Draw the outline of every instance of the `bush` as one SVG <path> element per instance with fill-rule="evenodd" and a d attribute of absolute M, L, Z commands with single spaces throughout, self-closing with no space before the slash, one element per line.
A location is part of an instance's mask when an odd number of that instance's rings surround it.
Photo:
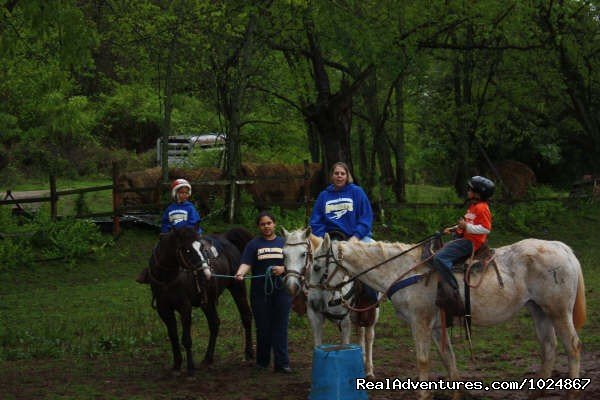
<path fill-rule="evenodd" d="M 566 211 L 565 205 L 558 201 L 539 201 L 528 203 L 521 203 L 514 205 L 508 205 L 498 206 L 494 218 L 494 225 L 496 229 L 500 229 L 511 232 L 519 232 L 524 234 L 531 235 L 542 230 L 546 230 L 554 221 L 557 215 Z"/>
<path fill-rule="evenodd" d="M 0 271 L 4 271 L 18 267 L 29 266 L 36 260 L 55 259 L 59 258 L 71 263 L 83 256 L 100 251 L 111 243 L 111 239 L 103 236 L 95 224 L 87 220 L 67 218 L 54 222 L 50 220 L 49 216 L 43 213 L 39 214 L 32 219 L 25 219 L 12 216 L 10 210 L 3 207 L 0 211 L 0 223 L 6 235 L 0 242 Z"/>

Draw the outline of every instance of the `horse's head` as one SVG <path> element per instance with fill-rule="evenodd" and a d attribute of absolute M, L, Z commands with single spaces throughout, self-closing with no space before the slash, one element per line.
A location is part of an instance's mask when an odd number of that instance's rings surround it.
<path fill-rule="evenodd" d="M 175 250 L 175 255 L 179 265 L 179 267 L 188 270 L 192 270 L 202 269 L 207 280 L 211 278 L 211 272 L 202 255 L 202 245 L 199 240 L 197 232 L 191 227 L 182 228 L 171 231 L 171 241 L 172 245 Z"/>
<path fill-rule="evenodd" d="M 309 227 L 306 229 L 300 229 L 290 232 L 282 228 L 283 236 L 286 242 L 283 250 L 286 273 L 284 280 L 287 290 L 290 295 L 295 296 L 298 290 L 300 290 L 305 280 L 310 273 L 312 262 L 312 250 L 316 243 L 320 242 L 320 239 L 311 234 L 311 228 Z"/>
<path fill-rule="evenodd" d="M 314 259 L 308 285 L 309 287 L 308 300 L 314 310 L 321 311 L 325 310 L 334 301 L 346 295 L 351 289 L 351 285 L 344 285 L 343 282 L 347 281 L 349 277 L 346 270 L 342 266 L 342 260 L 337 256 L 335 252 L 338 247 L 340 242 L 332 240 L 328 234 L 325 234 L 324 239 L 315 247 L 314 254 Z"/>
<path fill-rule="evenodd" d="M 329 289 L 340 283 L 347 278 L 347 273 L 341 265 L 341 260 L 336 256 L 334 247 L 338 246 L 338 242 L 331 239 L 329 234 L 325 234 L 323 241 L 319 245 L 315 247 L 314 254 L 314 261 L 309 281 L 310 287 L 320 287 L 325 289 Z"/>

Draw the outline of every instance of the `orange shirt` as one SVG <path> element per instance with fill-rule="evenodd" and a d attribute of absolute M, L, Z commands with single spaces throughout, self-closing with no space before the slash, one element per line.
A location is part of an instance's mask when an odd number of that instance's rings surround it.
<path fill-rule="evenodd" d="M 483 201 L 478 202 L 470 205 L 468 208 L 464 218 L 467 224 L 480 225 L 490 231 L 492 227 L 492 216 L 487 202 Z M 477 251 L 486 240 L 488 234 L 478 234 L 470 233 L 465 230 L 464 231 L 459 229 L 457 232 L 462 237 L 471 241 L 473 245 L 474 251 Z"/>

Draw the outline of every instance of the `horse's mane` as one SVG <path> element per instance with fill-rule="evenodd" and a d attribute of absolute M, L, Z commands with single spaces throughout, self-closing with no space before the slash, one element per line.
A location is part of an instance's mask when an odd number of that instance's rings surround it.
<path fill-rule="evenodd" d="M 248 242 L 252 240 L 253 236 L 248 230 L 242 227 L 234 227 L 229 230 L 223 234 L 223 237 L 233 244 L 239 251 L 241 253 L 243 253 L 245 247 Z"/>
<path fill-rule="evenodd" d="M 414 246 L 413 244 L 409 244 L 397 242 L 392 242 L 378 241 L 373 243 L 369 243 L 357 241 L 351 241 L 347 242 L 339 242 L 340 245 L 344 254 L 352 253 L 359 257 L 364 257 L 372 260 L 373 256 L 379 256 L 377 257 L 387 258 L 405 251 Z M 347 247 L 348 251 L 344 251 Z M 416 248 L 415 251 L 419 251 Z"/>

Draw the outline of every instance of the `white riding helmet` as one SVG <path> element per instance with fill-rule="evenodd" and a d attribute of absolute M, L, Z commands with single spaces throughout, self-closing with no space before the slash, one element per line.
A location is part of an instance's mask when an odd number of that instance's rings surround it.
<path fill-rule="evenodd" d="M 171 192 L 173 200 L 177 201 L 177 191 L 181 188 L 186 186 L 189 190 L 191 196 L 192 190 L 190 183 L 185 179 L 177 179 L 175 180 L 174 180 L 171 186 Z"/>

